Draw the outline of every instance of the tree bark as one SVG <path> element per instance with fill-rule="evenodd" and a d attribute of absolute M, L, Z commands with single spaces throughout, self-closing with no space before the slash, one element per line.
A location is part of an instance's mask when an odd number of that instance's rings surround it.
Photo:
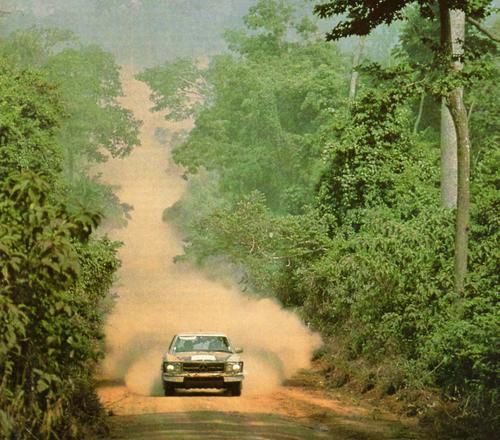
<path fill-rule="evenodd" d="M 355 99 L 356 94 L 359 75 L 358 71 L 355 69 L 360 65 L 362 57 L 364 46 L 365 40 L 365 36 L 360 36 L 358 40 L 358 44 L 353 56 L 352 67 L 352 71 L 349 92 L 349 100 L 352 101 Z"/>
<path fill-rule="evenodd" d="M 457 144 L 458 182 L 456 220 L 455 239 L 455 289 L 458 293 L 462 293 L 464 288 L 464 282 L 467 271 L 468 243 L 469 218 L 470 202 L 470 143 L 467 113 L 463 100 L 463 95 L 460 89 L 454 89 L 449 98 L 450 111 L 454 120 L 457 136 Z"/>
<path fill-rule="evenodd" d="M 457 145 L 456 132 L 452 116 L 449 110 L 447 100 L 443 96 L 441 106 L 441 125 L 440 129 L 441 167 L 441 180 L 440 184 L 441 194 L 441 205 L 446 208 L 451 209 L 456 208 L 457 198 Z M 441 47 L 444 54 L 451 56 L 452 48 L 451 26 L 449 9 L 441 3 L 440 12 L 440 33 Z"/>
<path fill-rule="evenodd" d="M 467 272 L 468 240 L 470 201 L 470 141 L 467 111 L 463 99 L 463 88 L 457 87 L 450 92 L 447 102 L 454 123 L 457 142 L 457 201 L 455 235 L 455 289 L 457 293 L 462 294 L 464 289 L 464 283 Z M 463 59 L 465 31 L 465 13 L 461 10 L 451 9 L 447 11 L 449 28 L 448 35 L 448 46 L 451 50 L 452 59 L 450 68 L 452 72 L 460 72 L 463 68 Z"/>
<path fill-rule="evenodd" d="M 440 130 L 441 136 L 441 205 L 446 208 L 453 209 L 457 207 L 457 137 L 454 122 L 445 98 L 443 98 L 441 105 L 441 126 Z"/>

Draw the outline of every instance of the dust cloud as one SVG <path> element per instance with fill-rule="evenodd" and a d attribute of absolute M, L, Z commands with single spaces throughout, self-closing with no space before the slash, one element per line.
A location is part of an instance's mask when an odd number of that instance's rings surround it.
<path fill-rule="evenodd" d="M 117 303 L 107 323 L 106 334 L 107 355 L 102 367 L 102 377 L 108 379 L 123 379 L 129 390 L 142 395 L 161 395 L 160 371 L 161 357 L 175 333 L 193 331 L 215 331 L 227 333 L 234 346 L 244 347 L 245 376 L 244 393 L 264 393 L 272 390 L 299 369 L 307 367 L 312 353 L 321 343 L 319 336 L 310 332 L 293 313 L 283 310 L 274 300 L 250 298 L 232 287 L 213 280 L 199 270 L 185 263 L 173 263 L 173 257 L 182 253 L 182 240 L 174 227 L 162 221 L 162 212 L 177 201 L 185 191 L 186 183 L 181 177 L 182 171 L 171 162 L 168 147 L 162 144 L 154 134 L 160 127 L 172 134 L 179 130 L 190 128 L 191 122 L 175 123 L 165 121 L 161 115 L 150 113 L 149 89 L 145 84 L 134 79 L 130 69 L 123 74 L 124 97 L 121 103 L 143 121 L 141 136 L 142 144 L 127 159 L 110 161 L 101 168 L 105 181 L 117 186 L 120 199 L 134 207 L 128 227 L 109 231 L 111 238 L 125 242 L 119 253 L 123 263 L 114 291 L 118 294 Z"/>

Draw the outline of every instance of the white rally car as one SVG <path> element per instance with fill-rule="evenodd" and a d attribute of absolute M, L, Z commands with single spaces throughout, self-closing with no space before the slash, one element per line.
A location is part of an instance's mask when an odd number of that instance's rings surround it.
<path fill-rule="evenodd" d="M 184 333 L 175 335 L 168 350 L 163 357 L 161 369 L 161 375 L 165 396 L 175 395 L 175 388 L 191 389 L 196 388 L 207 388 L 226 389 L 233 396 L 241 396 L 242 382 L 244 378 L 243 363 L 239 355 L 243 350 L 232 346 L 226 335 L 218 333 Z"/>

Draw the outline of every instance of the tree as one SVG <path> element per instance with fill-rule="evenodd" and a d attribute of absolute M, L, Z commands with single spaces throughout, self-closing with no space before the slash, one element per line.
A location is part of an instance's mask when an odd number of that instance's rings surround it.
<path fill-rule="evenodd" d="M 357 90 L 358 81 L 359 73 L 357 69 L 361 62 L 365 40 L 365 36 L 361 36 L 358 40 L 358 44 L 353 56 L 351 78 L 349 90 L 349 98 L 351 101 L 355 99 Z"/>
<path fill-rule="evenodd" d="M 73 178 L 76 165 L 84 166 L 88 163 L 105 161 L 108 156 L 122 157 L 128 154 L 134 146 L 139 145 L 138 132 L 140 122 L 135 119 L 130 111 L 121 107 L 117 100 L 122 93 L 119 75 L 119 69 L 112 56 L 95 46 L 76 49 L 65 49 L 50 57 L 44 67 L 49 80 L 57 85 L 62 97 L 64 108 L 68 115 L 58 134 L 59 141 L 66 149 L 66 169 L 70 178 Z"/>
<path fill-rule="evenodd" d="M 14 69 L 0 57 L 1 94 L 0 99 L 0 180 L 5 180 L 9 173 L 15 170 L 37 170 L 54 180 L 61 169 L 61 151 L 54 139 L 55 134 L 61 122 L 63 110 L 54 87 L 46 82 L 41 74 L 31 71 L 19 71 Z"/>
<path fill-rule="evenodd" d="M 93 376 L 102 352 L 102 333 L 104 306 L 118 263 L 116 256 L 117 245 L 104 238 L 96 240 L 90 236 L 102 217 L 99 211 L 86 209 L 71 198 L 63 172 L 63 148 L 55 139 L 64 121 L 65 113 L 56 87 L 46 81 L 46 72 L 34 71 L 24 66 L 13 66 L 4 57 L 0 57 L 0 378 L 0 437 L 21 439 L 38 438 L 85 438 L 85 434 L 94 429 L 86 426 L 102 427 L 101 410 L 93 383 Z"/>
<path fill-rule="evenodd" d="M 226 33 L 226 38 L 233 54 L 214 57 L 208 67 L 182 59 L 146 70 L 137 77 L 152 87 L 155 110 L 169 109 L 168 118 L 181 118 L 194 115 L 197 123 L 184 142 L 174 149 L 173 155 L 175 160 L 185 166 L 191 175 L 203 168 L 218 175 L 221 192 L 233 201 L 256 190 L 265 194 L 267 202 L 274 212 L 298 212 L 313 199 L 315 180 L 321 160 L 320 153 L 313 140 L 313 133 L 333 112 L 341 112 L 345 96 L 342 92 L 348 76 L 346 61 L 338 49 L 314 38 L 314 28 L 310 22 L 296 17 L 292 8 L 283 1 L 261 0 L 252 8 L 244 19 L 247 28 Z"/>
<path fill-rule="evenodd" d="M 91 178 L 87 175 L 88 167 L 97 162 L 105 161 L 109 156 L 122 157 L 128 154 L 134 146 L 139 144 L 138 133 L 140 122 L 133 117 L 132 112 L 120 106 L 119 99 L 122 94 L 119 74 L 120 69 L 110 54 L 95 46 L 82 46 L 72 32 L 53 28 L 33 28 L 15 32 L 0 42 L 0 52 L 12 63 L 25 68 L 37 68 L 50 83 L 64 116 L 54 128 L 55 137 L 51 141 L 60 144 L 56 154 L 62 155 L 64 160 L 57 162 L 57 167 L 62 167 L 68 181 L 71 205 L 83 205 L 91 210 L 105 212 L 107 216 L 123 222 L 124 207 L 119 201 L 110 188 L 98 181 L 99 177 Z M 54 154 L 35 155 L 36 159 L 50 161 Z"/>
<path fill-rule="evenodd" d="M 451 399 L 445 406 L 457 408 L 453 416 L 473 415 L 492 433 L 496 427 L 484 421 L 495 411 L 498 387 L 495 378 L 494 334 L 499 332 L 495 297 L 498 279 L 495 256 L 499 249 L 496 222 L 495 160 L 498 156 L 491 147 L 497 138 L 498 118 L 494 112 L 498 98 L 494 75 L 489 75 L 465 98 L 473 126 L 476 166 L 472 185 L 477 196 L 473 204 L 469 274 L 466 295 L 458 302 L 453 285 L 453 214 L 439 205 L 439 150 L 435 147 L 439 125 L 432 125 L 449 80 L 436 66 L 435 57 L 448 73 L 450 58 L 437 57 L 412 34 L 411 41 L 405 42 L 399 64 L 383 68 L 365 63 L 360 69 L 364 85 L 350 106 L 346 96 L 352 66 L 332 47 L 299 33 L 295 17 L 277 7 L 285 2 L 262 1 L 251 10 L 252 22 L 260 26 L 227 33 L 233 54 L 213 58 L 207 68 L 183 60 L 148 70 L 139 76 L 152 86 L 156 105 L 172 110 L 168 117 L 182 117 L 184 109 L 195 118 L 195 127 L 174 149 L 175 159 L 188 168 L 188 189 L 182 200 L 165 213 L 185 234 L 186 245 L 182 258 L 208 266 L 231 265 L 237 281 L 249 294 L 271 295 L 299 314 L 313 329 L 321 331 L 326 346 L 323 361 L 329 366 L 324 380 L 336 387 L 338 376 L 386 394 L 398 393 L 402 400 L 428 386 Z M 423 18 L 417 10 L 420 28 L 431 47 L 439 47 L 439 33 L 433 21 Z M 428 97 L 420 122 L 422 129 L 412 136 L 420 97 Z M 193 91 L 202 94 L 204 99 L 191 108 Z M 462 76 L 467 77 L 474 66 L 467 58 Z M 286 32 L 278 17 L 289 17 Z M 289 171 L 293 163 L 291 177 L 282 178 L 281 171 Z"/>
<path fill-rule="evenodd" d="M 437 0 L 432 1 L 418 2 L 420 14 L 427 19 L 439 19 L 442 37 L 440 51 L 448 66 L 446 72 L 448 80 L 441 92 L 446 99 L 454 123 L 457 140 L 457 204 L 455 230 L 455 290 L 462 294 L 464 287 L 464 282 L 467 271 L 468 240 L 470 199 L 470 141 L 467 114 L 463 98 L 463 90 L 460 82 L 461 60 L 463 56 L 463 41 L 456 40 L 462 34 L 456 30 L 462 27 L 462 14 L 470 15 L 474 19 L 483 19 L 487 14 L 487 8 L 490 2 L 485 0 L 471 3 L 464 0 L 460 1 Z M 403 8 L 416 2 L 412 0 L 404 0 L 396 2 L 359 0 L 355 1 L 337 0 L 316 5 L 315 10 L 318 15 L 323 18 L 338 14 L 347 14 L 346 18 L 340 21 L 327 36 L 327 40 L 334 40 L 351 35 L 365 35 L 380 24 L 388 24 L 402 17 Z"/>
<path fill-rule="evenodd" d="M 34 171 L 12 171 L 0 184 L 0 233 L 2 237 L 0 248 L 0 320 L 3 330 L 0 340 L 0 435 L 4 438 L 28 439 L 39 433 L 39 438 L 58 438 L 57 433 L 62 433 L 64 438 L 82 438 L 82 422 L 86 416 L 94 417 L 99 405 L 92 406 L 92 375 L 102 354 L 102 304 L 112 283 L 118 264 L 115 254 L 117 246 L 107 240 L 90 241 L 89 236 L 99 220 L 91 213 L 81 212 L 76 216 L 68 211 L 62 194 L 55 194 L 50 180 Z"/>
<path fill-rule="evenodd" d="M 118 100 L 122 93 L 119 75 L 119 68 L 112 56 L 96 46 L 81 46 L 73 32 L 50 28 L 40 28 L 34 27 L 28 30 L 15 32 L 0 44 L 0 52 L 12 62 L 20 66 L 40 69 L 49 81 L 57 86 L 61 103 L 67 116 L 58 131 L 57 137 L 60 143 L 65 149 L 65 168 L 71 180 L 77 169 L 86 163 L 106 160 L 106 153 L 114 157 L 127 155 L 135 145 L 139 145 L 138 134 L 140 122 L 133 118 L 132 113 L 119 105 Z"/>
<path fill-rule="evenodd" d="M 116 254 L 117 244 L 105 238 L 97 239 L 92 236 L 111 200 L 116 210 L 118 199 L 109 188 L 86 176 L 88 164 L 110 156 L 124 156 L 136 144 L 139 124 L 128 111 L 120 107 L 118 100 L 122 93 L 118 66 L 111 55 L 94 46 L 82 47 L 69 31 L 33 28 L 15 33 L 0 41 L 0 374 L 0 437 L 24 440 L 28 438 L 95 438 L 97 432 L 104 429 L 103 414 L 95 389 L 95 371 L 103 353 L 103 326 L 105 314 L 113 304 L 109 291 L 119 264 Z M 121 219 L 124 213 L 121 208 L 115 215 Z"/>

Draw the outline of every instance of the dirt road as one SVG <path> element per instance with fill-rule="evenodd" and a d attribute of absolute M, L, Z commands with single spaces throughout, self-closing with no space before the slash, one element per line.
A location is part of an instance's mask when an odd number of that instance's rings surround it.
<path fill-rule="evenodd" d="M 337 395 L 301 387 L 282 386 L 272 392 L 259 395 L 244 395 L 238 398 L 225 396 L 222 392 L 202 392 L 180 391 L 176 397 L 164 397 L 140 396 L 130 392 L 125 386 L 117 383 L 110 383 L 101 385 L 100 392 L 101 398 L 110 415 L 111 438 L 116 439 L 268 439 L 317 439 L 398 440 L 422 438 L 412 421 L 399 419 L 392 414 L 381 412 L 376 406 L 360 405 L 346 395 Z"/>
<path fill-rule="evenodd" d="M 254 439 L 317 439 L 327 438 L 350 439 L 398 439 L 411 438 L 406 427 L 388 416 L 379 417 L 377 411 L 346 403 L 315 391 L 280 386 L 281 382 L 309 366 L 311 354 L 321 343 L 320 337 L 305 327 L 296 316 L 269 299 L 251 298 L 241 293 L 236 286 L 221 282 L 185 264 L 173 264 L 173 257 L 182 252 L 182 242 L 176 229 L 162 221 L 163 210 L 179 200 L 188 185 L 182 177 L 182 172 L 171 162 L 169 141 L 180 129 L 189 129 L 192 123 L 173 124 L 150 112 L 149 90 L 146 85 L 133 79 L 131 72 L 125 72 L 123 105 L 133 111 L 136 117 L 144 122 L 141 132 L 142 145 L 124 160 L 111 160 L 100 169 L 106 181 L 114 185 L 121 201 L 133 206 L 131 219 L 126 228 L 108 230 L 111 237 L 125 242 L 119 254 L 123 264 L 115 290 L 118 296 L 117 303 L 106 327 L 107 354 L 102 371 L 102 385 L 99 390 L 100 398 L 110 414 L 111 439 L 220 439 L 231 438 Z M 233 345 L 245 347 L 244 359 L 247 376 L 242 397 L 230 397 L 217 393 L 197 393 L 185 392 L 175 397 L 162 397 L 159 371 L 161 358 L 173 334 L 184 331 L 221 331 L 230 335 Z"/>

